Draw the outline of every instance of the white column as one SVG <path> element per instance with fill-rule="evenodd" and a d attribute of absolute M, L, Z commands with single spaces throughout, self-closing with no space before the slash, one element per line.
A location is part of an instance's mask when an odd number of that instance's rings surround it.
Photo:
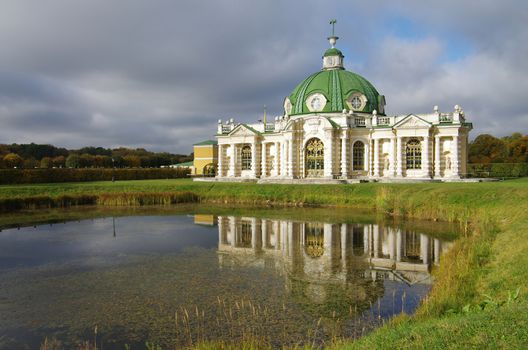
<path fill-rule="evenodd" d="M 230 226 L 231 236 L 231 245 L 232 247 L 236 247 L 236 224 L 235 217 L 229 217 Z"/>
<path fill-rule="evenodd" d="M 332 240 L 332 224 L 325 223 L 323 227 L 323 241 L 324 251 L 323 255 L 328 257 L 332 257 L 333 256 L 332 251 L 332 245 L 333 247 Z"/>
<path fill-rule="evenodd" d="M 274 171 L 274 176 L 278 176 L 280 173 L 279 169 L 280 163 L 279 156 L 280 158 L 280 146 L 279 142 L 275 142 L 275 151 L 274 164 L 274 168 L 273 173 Z"/>
<path fill-rule="evenodd" d="M 392 177 L 393 177 L 396 170 L 396 155 L 394 151 L 395 143 L 396 143 L 395 136 L 392 136 L 390 139 L 389 159 L 389 176 Z"/>
<path fill-rule="evenodd" d="M 435 142 L 434 165 L 434 177 L 436 178 L 440 178 L 441 176 L 441 149 L 440 136 L 436 134 L 435 138 Z"/>
<path fill-rule="evenodd" d="M 282 178 L 285 174 L 285 170 L 286 158 L 285 153 L 286 155 L 285 149 L 285 145 L 286 147 L 285 141 L 284 141 L 280 143 L 280 176 L 282 176 Z"/>
<path fill-rule="evenodd" d="M 225 240 L 223 239 L 224 235 L 223 226 L 223 218 L 222 216 L 218 216 L 217 221 L 218 219 L 218 224 L 219 240 L 218 244 L 219 250 L 223 244 L 224 245 Z"/>
<path fill-rule="evenodd" d="M 251 241 L 252 247 L 255 251 L 258 247 L 257 240 L 257 220 L 256 218 L 252 218 L 251 221 L 251 225 L 252 239 Z"/>
<path fill-rule="evenodd" d="M 295 248 L 294 244 L 293 229 L 293 223 L 292 221 L 288 221 L 287 225 L 288 235 L 288 239 L 289 243 L 288 248 L 289 248 L 288 253 L 289 257 L 292 258 L 293 258 L 294 252 L 294 248 Z"/>
<path fill-rule="evenodd" d="M 345 224 L 341 224 L 341 261 L 344 268 L 346 267 L 346 260 L 347 240 L 347 224 L 343 223 Z"/>
<path fill-rule="evenodd" d="M 343 130 L 343 135 L 341 139 L 341 177 L 344 178 L 348 178 L 348 148 L 349 150 L 348 139 L 347 130 Z"/>
<path fill-rule="evenodd" d="M 289 140 L 288 141 L 288 151 L 287 170 L 287 174 L 289 177 L 293 177 L 293 162 L 293 140 L 291 139 Z"/>
<path fill-rule="evenodd" d="M 421 255 L 423 264 L 429 264 L 429 237 L 423 234 L 420 234 Z"/>
<path fill-rule="evenodd" d="M 395 249 L 396 251 L 396 245 L 395 243 L 396 239 L 394 229 L 390 228 L 387 228 L 388 230 L 389 251 L 389 255 L 391 260 L 395 260 L 396 256 Z"/>
<path fill-rule="evenodd" d="M 453 177 L 459 177 L 459 140 L 458 136 L 453 136 L 452 145 L 451 144 L 452 162 L 451 166 Z"/>
<path fill-rule="evenodd" d="M 366 225 L 362 228 L 364 228 L 363 236 L 364 252 L 365 255 L 369 254 L 370 250 L 369 246 L 370 238 L 370 225 Z"/>
<path fill-rule="evenodd" d="M 267 249 L 268 245 L 267 237 L 267 220 L 263 219 L 261 221 L 261 232 L 262 250 Z"/>
<path fill-rule="evenodd" d="M 327 130 L 326 133 L 326 138 L 324 141 L 324 177 L 331 178 L 333 177 L 333 130 Z"/>
<path fill-rule="evenodd" d="M 398 177 L 402 177 L 403 175 L 403 163 L 402 144 L 402 139 L 401 137 L 397 137 L 396 154 L 396 176 Z"/>
<path fill-rule="evenodd" d="M 380 248 L 379 239 L 379 227 L 378 225 L 374 225 L 373 228 L 373 256 L 374 258 L 378 258 L 379 256 L 379 246 Z"/>
<path fill-rule="evenodd" d="M 252 158 L 251 167 L 251 173 L 253 178 L 256 178 L 257 176 L 257 163 L 258 165 L 257 158 L 257 144 L 256 140 L 254 140 L 251 145 Z"/>
<path fill-rule="evenodd" d="M 367 144 L 364 144 L 364 171 L 366 171 L 368 176 L 369 175 L 371 174 L 369 170 L 370 170 L 370 163 L 371 165 L 370 158 L 370 141 L 369 139 Z"/>
<path fill-rule="evenodd" d="M 440 242 L 438 239 L 434 239 L 434 261 L 435 265 L 438 265 L 440 261 L 439 262 L 441 251 L 440 246 Z"/>
<path fill-rule="evenodd" d="M 401 230 L 402 229 L 395 229 L 397 230 L 396 237 L 396 261 L 399 262 L 401 261 L 403 253 L 403 234 Z"/>
<path fill-rule="evenodd" d="M 424 178 L 425 177 L 431 177 L 429 155 L 429 144 L 430 146 L 429 136 L 424 136 L 423 145 L 422 169 L 422 170 Z"/>
<path fill-rule="evenodd" d="M 223 145 L 219 144 L 221 145 L 218 145 L 218 166 L 217 173 L 216 177 L 222 177 L 223 175 Z"/>
<path fill-rule="evenodd" d="M 379 177 L 379 139 L 374 139 L 374 151 L 373 170 L 373 176 L 375 177 Z"/>
<path fill-rule="evenodd" d="M 230 157 L 230 161 L 228 175 L 230 177 L 235 177 L 236 171 L 235 173 L 236 161 L 236 144 L 232 143 L 230 146 L 230 153 L 231 153 Z"/>
<path fill-rule="evenodd" d="M 266 145 L 263 141 L 261 144 L 261 178 L 265 178 L 267 173 L 267 152 Z"/>

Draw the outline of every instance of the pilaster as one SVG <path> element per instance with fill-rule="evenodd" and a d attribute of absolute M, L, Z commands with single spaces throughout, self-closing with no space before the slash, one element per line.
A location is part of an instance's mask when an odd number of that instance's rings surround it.
<path fill-rule="evenodd" d="M 326 130 L 325 134 L 326 138 L 324 142 L 324 177 L 329 178 L 333 178 L 333 167 L 334 163 L 333 144 L 333 130 Z"/>
<path fill-rule="evenodd" d="M 402 137 L 397 137 L 396 148 L 396 176 L 399 177 L 403 177 L 403 163 L 402 144 Z"/>
<path fill-rule="evenodd" d="M 348 137 L 347 130 L 344 130 L 343 133 L 341 140 L 341 177 L 346 179 L 347 177 L 348 179 L 348 162 L 349 158 L 348 153 L 349 152 Z"/>
<path fill-rule="evenodd" d="M 392 136 L 390 139 L 389 161 L 389 170 L 388 168 L 389 176 L 391 177 L 395 176 L 395 172 L 396 168 L 395 165 L 396 161 L 395 152 L 395 136 Z"/>
<path fill-rule="evenodd" d="M 452 177 L 458 178 L 460 177 L 459 172 L 459 163 L 460 159 L 459 158 L 459 137 L 457 136 L 453 136 L 451 148 L 452 156 L 453 154 L 452 161 Z"/>
<path fill-rule="evenodd" d="M 251 144 L 251 170 L 250 175 L 252 178 L 256 178 L 257 172 L 257 163 L 258 165 L 257 156 L 257 146 L 256 141 L 253 141 Z"/>
<path fill-rule="evenodd" d="M 230 162 L 229 166 L 228 175 L 230 177 L 235 177 L 236 156 L 236 144 L 232 143 L 231 145 L 230 143 L 230 154 L 231 152 L 230 158 Z"/>
<path fill-rule="evenodd" d="M 423 151 L 422 164 L 423 176 L 429 178 L 431 177 L 430 166 L 430 160 L 429 149 L 430 143 L 429 136 L 424 136 L 423 145 Z"/>
<path fill-rule="evenodd" d="M 267 150 L 266 143 L 262 142 L 261 145 L 261 178 L 265 178 L 267 174 Z"/>
<path fill-rule="evenodd" d="M 441 176 L 441 143 L 440 136 L 436 134 L 435 138 L 435 142 L 434 171 L 434 177 L 436 178 L 440 178 Z"/>
<path fill-rule="evenodd" d="M 379 177 L 379 139 L 374 139 L 374 150 L 373 171 L 373 176 L 375 177 Z"/>
<path fill-rule="evenodd" d="M 218 146 L 218 167 L 216 175 L 216 177 L 223 177 L 223 150 L 224 146 L 220 144 Z"/>

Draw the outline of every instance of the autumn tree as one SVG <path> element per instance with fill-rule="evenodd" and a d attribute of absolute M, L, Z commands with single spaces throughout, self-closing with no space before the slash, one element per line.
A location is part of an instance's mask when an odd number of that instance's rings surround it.
<path fill-rule="evenodd" d="M 469 159 L 470 163 L 495 163 L 502 162 L 506 159 L 507 153 L 507 147 L 504 141 L 493 136 L 488 134 L 480 134 L 474 141 L 470 143 L 469 148 Z"/>
<path fill-rule="evenodd" d="M 3 159 L 4 163 L 7 168 L 10 168 L 21 167 L 23 163 L 23 158 L 18 155 L 19 154 L 14 153 L 10 153 L 6 155 L 5 155 Z"/>
<path fill-rule="evenodd" d="M 141 158 L 138 156 L 134 156 L 131 155 L 123 157 L 124 162 L 127 167 L 140 167 L 141 165 Z"/>
<path fill-rule="evenodd" d="M 65 165 L 66 167 L 71 168 L 79 168 L 80 164 L 80 158 L 78 154 L 71 154 L 66 158 Z"/>
<path fill-rule="evenodd" d="M 508 147 L 508 162 L 515 163 L 524 163 L 528 162 L 528 135 L 516 137 L 509 142 Z"/>
<path fill-rule="evenodd" d="M 62 156 L 55 157 L 51 160 L 52 164 L 53 167 L 62 168 L 64 167 L 66 162 L 66 158 L 65 157 L 61 155 Z"/>
<path fill-rule="evenodd" d="M 40 168 L 51 168 L 52 166 L 52 161 L 50 157 L 43 157 L 40 162 Z"/>

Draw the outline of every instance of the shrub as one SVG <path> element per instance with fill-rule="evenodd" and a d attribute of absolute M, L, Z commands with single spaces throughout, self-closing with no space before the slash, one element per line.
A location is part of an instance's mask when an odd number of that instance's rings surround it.
<path fill-rule="evenodd" d="M 190 172 L 190 169 L 174 168 L 152 168 L 148 169 L 136 168 L 117 169 L 97 168 L 80 169 L 58 168 L 52 169 L 0 169 L 0 184 L 17 184 L 40 183 L 77 182 L 100 181 L 111 181 L 114 175 L 116 180 L 132 180 L 155 179 L 165 179 L 186 178 Z"/>
<path fill-rule="evenodd" d="M 471 177 L 490 177 L 503 178 L 524 177 L 528 176 L 528 163 L 491 163 L 485 164 L 477 163 L 477 164 L 471 162 L 468 166 L 468 175 Z"/>

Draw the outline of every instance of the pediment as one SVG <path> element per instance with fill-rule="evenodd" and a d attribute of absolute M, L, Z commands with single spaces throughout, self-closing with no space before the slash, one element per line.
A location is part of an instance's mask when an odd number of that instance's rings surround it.
<path fill-rule="evenodd" d="M 427 128 L 432 127 L 430 123 L 415 115 L 409 115 L 394 125 L 395 130 L 396 129 L 410 129 L 423 128 Z"/>
<path fill-rule="evenodd" d="M 229 136 L 254 136 L 259 134 L 259 132 L 258 132 L 252 128 L 251 128 L 244 124 L 240 124 L 234 128 L 229 134 Z"/>

